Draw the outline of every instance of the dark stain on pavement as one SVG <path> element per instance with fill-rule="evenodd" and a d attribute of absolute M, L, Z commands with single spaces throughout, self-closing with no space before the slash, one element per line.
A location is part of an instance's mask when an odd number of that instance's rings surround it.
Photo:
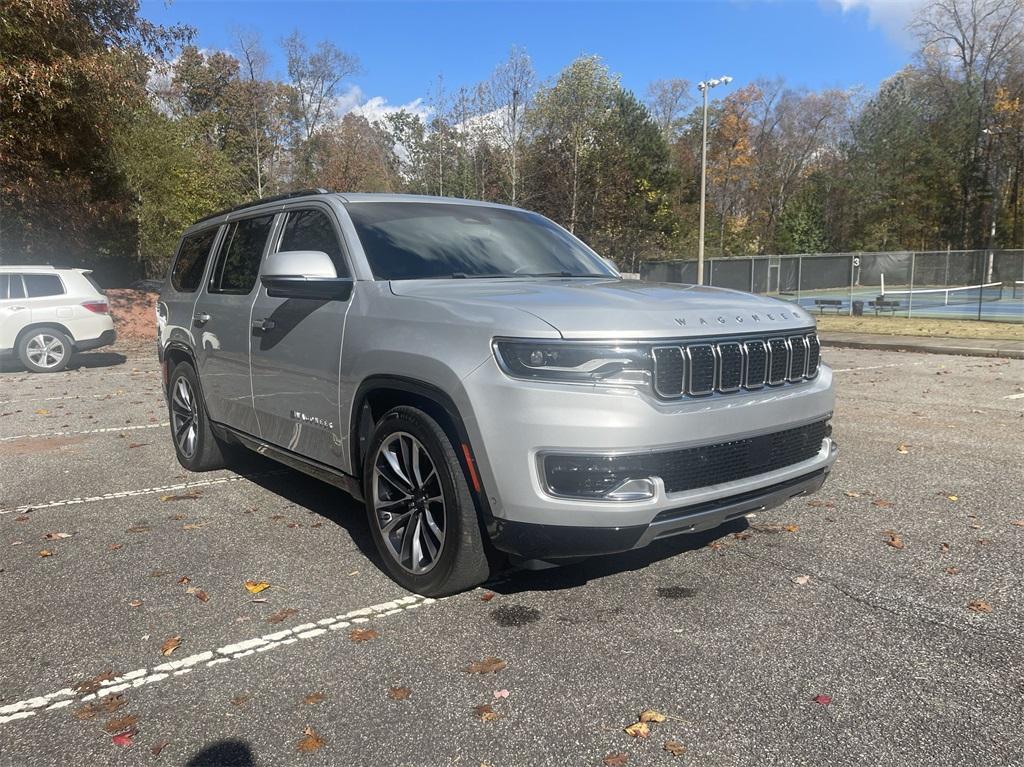
<path fill-rule="evenodd" d="M 697 595 L 698 591 L 692 588 L 677 586 L 661 586 L 656 589 L 657 596 L 664 599 L 672 599 L 672 600 L 693 598 Z"/>
<path fill-rule="evenodd" d="M 525 625 L 540 620 L 542 613 L 537 609 L 520 605 L 508 605 L 499 607 L 491 611 L 490 616 L 499 626 L 506 627 L 516 627 Z"/>

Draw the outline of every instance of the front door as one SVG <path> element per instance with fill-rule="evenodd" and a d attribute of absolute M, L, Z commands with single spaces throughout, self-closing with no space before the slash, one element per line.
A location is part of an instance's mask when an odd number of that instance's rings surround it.
<path fill-rule="evenodd" d="M 259 435 L 259 427 L 253 410 L 249 360 L 251 311 L 258 289 L 258 271 L 274 222 L 274 214 L 264 214 L 228 222 L 224 227 L 218 246 L 210 278 L 196 302 L 192 322 L 195 347 L 204 399 L 211 419 L 250 434 Z"/>
<path fill-rule="evenodd" d="M 252 315 L 252 385 L 255 409 L 263 438 L 268 442 L 331 466 L 341 466 L 342 438 L 347 425 L 340 423 L 339 382 L 342 340 L 347 312 L 352 300 L 342 301 L 269 297 L 261 287 L 256 298 Z M 335 215 L 328 205 L 317 205 L 287 211 L 274 252 L 304 250 L 325 252 L 331 257 L 339 278 L 350 274 L 343 252 Z"/>

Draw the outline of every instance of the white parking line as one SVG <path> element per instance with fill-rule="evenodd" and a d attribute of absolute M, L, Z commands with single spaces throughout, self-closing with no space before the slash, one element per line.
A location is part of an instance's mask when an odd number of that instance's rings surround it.
<path fill-rule="evenodd" d="M 373 618 L 382 618 L 435 603 L 435 599 L 411 595 L 353 611 L 223 646 L 214 650 L 207 650 L 176 660 L 171 660 L 153 667 L 137 669 L 101 683 L 101 688 L 92 693 L 84 694 L 72 688 L 64 688 L 45 694 L 0 706 L 0 724 L 31 717 L 42 711 L 54 710 L 105 697 L 132 688 L 147 686 L 195 671 L 219 665 L 305 640 L 313 639 L 327 634 L 331 631 L 369 622 Z"/>
<path fill-rule="evenodd" d="M 45 438 L 64 436 L 73 436 L 93 434 L 109 433 L 156 428 L 160 428 L 169 426 L 169 422 L 163 422 L 141 425 L 130 425 L 119 427 L 112 427 L 75 431 L 64 431 L 22 435 L 0 438 L 0 442 L 8 442 L 22 439 Z"/>
<path fill-rule="evenodd" d="M 6 405 L 24 403 L 49 402 L 58 401 L 76 400 L 83 399 L 83 395 L 66 395 L 62 396 L 58 396 L 42 398 L 30 398 L 7 400 L 0 400 L 0 405 Z M 105 399 L 115 397 L 125 396 L 125 391 L 119 391 L 107 394 L 99 394 L 85 395 L 85 398 Z"/>
<path fill-rule="evenodd" d="M 855 367 L 843 369 L 834 369 L 832 373 L 838 373 L 859 371 L 898 367 L 913 366 L 925 364 L 922 360 L 918 362 L 896 363 L 880 365 Z"/>
<path fill-rule="evenodd" d="M 1003 399 L 1011 400 L 1020 399 L 1024 398 L 1024 392 L 1019 393 L 1005 396 L 1004 395 Z"/>
<path fill-rule="evenodd" d="M 0 509 L 0 515 L 25 512 L 122 498 L 148 495 L 158 493 L 166 493 L 232 482 L 277 474 L 288 470 L 283 469 L 246 475 L 239 475 L 235 474 L 214 479 L 203 480 L 131 490 L 117 491 L 94 496 L 80 497 L 29 504 L 7 509 Z"/>

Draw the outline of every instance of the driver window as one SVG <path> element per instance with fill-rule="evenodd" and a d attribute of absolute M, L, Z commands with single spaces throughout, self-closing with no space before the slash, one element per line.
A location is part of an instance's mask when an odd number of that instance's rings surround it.
<path fill-rule="evenodd" d="M 347 277 L 349 272 L 342 254 L 340 243 L 337 234 L 330 218 L 324 211 L 316 209 L 289 211 L 283 230 L 278 251 L 312 250 L 325 252 L 333 261 L 338 277 Z"/>

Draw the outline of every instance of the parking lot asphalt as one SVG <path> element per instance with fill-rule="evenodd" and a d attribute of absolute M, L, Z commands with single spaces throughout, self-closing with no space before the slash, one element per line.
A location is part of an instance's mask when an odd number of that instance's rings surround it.
<path fill-rule="evenodd" d="M 552 570 L 508 573 L 479 589 L 435 602 L 406 593 L 380 572 L 361 509 L 338 490 L 255 458 L 221 472 L 189 474 L 174 460 L 156 361 L 149 348 L 83 355 L 78 368 L 50 376 L 0 371 L 0 765 L 491 765 L 1007 765 L 1024 763 L 1024 497 L 1024 361 L 826 348 L 838 384 L 834 431 L 842 453 L 823 492 L 709 534 L 665 540 L 641 551 Z M 641 738 L 623 732 L 647 708 L 665 715 Z M 270 584 L 253 595 L 245 581 Z"/>

